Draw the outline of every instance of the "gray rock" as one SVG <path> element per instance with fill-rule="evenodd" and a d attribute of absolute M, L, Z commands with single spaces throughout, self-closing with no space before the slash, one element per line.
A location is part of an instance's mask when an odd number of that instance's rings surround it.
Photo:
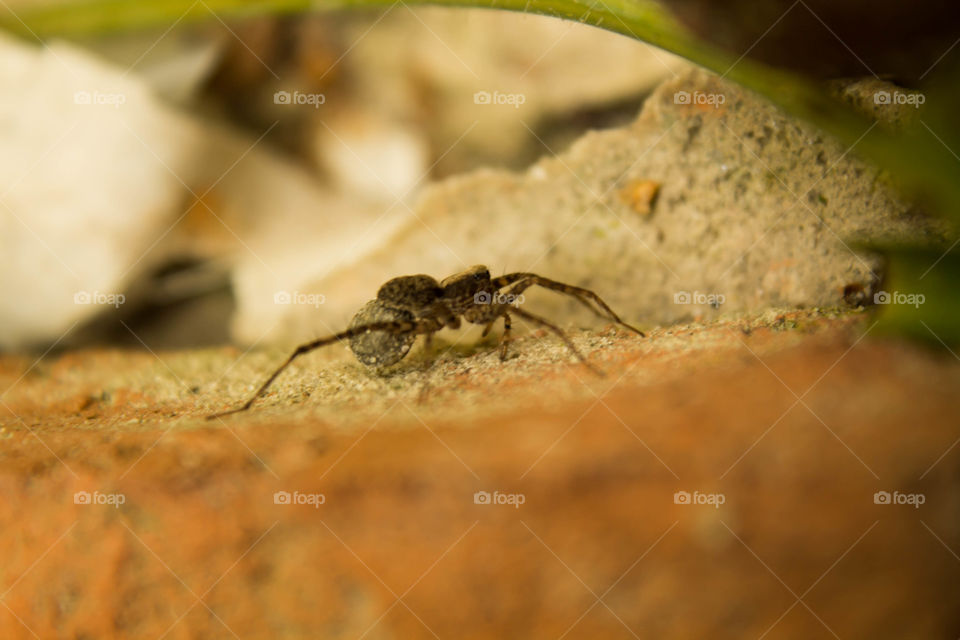
<path fill-rule="evenodd" d="M 627 319 L 651 324 L 670 323 L 694 317 L 778 307 L 844 306 L 845 287 L 862 288 L 868 298 L 881 278 L 879 257 L 852 249 L 856 241 L 936 233 L 931 223 L 892 192 L 877 170 L 814 129 L 791 118 L 758 97 L 705 72 L 694 70 L 659 86 L 631 127 L 587 134 L 564 153 L 540 160 L 523 173 L 483 170 L 443 181 L 425 190 L 410 219 L 383 246 L 311 283 L 307 290 L 323 293 L 327 302 L 320 310 L 293 310 L 282 330 L 285 336 L 315 335 L 325 327 L 338 327 L 391 276 L 424 272 L 440 278 L 476 262 L 488 265 L 493 273 L 529 271 L 594 289 Z M 581 309 L 557 295 L 530 291 L 526 302 L 558 319 L 587 324 Z M 641 196 L 650 183 L 661 185 L 647 212 Z"/>

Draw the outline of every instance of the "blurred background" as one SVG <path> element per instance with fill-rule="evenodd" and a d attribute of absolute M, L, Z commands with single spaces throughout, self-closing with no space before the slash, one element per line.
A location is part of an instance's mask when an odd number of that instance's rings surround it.
<path fill-rule="evenodd" d="M 679 309 L 671 299 L 685 291 L 724 296 L 727 312 L 789 306 L 871 304 L 887 274 L 873 245 L 932 300 L 920 316 L 940 337 L 956 335 L 950 282 L 956 206 L 954 84 L 957 57 L 952 6 L 931 1 L 919 12 L 886 5 L 868 10 L 856 3 L 771 4 L 759 12 L 695 2 L 627 5 L 594 20 L 635 38 L 618 37 L 593 26 L 589 7 L 579 22 L 540 15 L 399 4 L 353 12 L 274 14 L 269 3 L 249 9 L 258 16 L 240 18 L 231 4 L 119 4 L 114 10 L 89 2 L 10 5 L 3 38 L 4 130 L 1 222 L 7 263 L 0 275 L 0 347 L 10 350 L 106 344 L 168 348 L 220 344 L 291 343 L 341 328 L 383 281 L 406 270 L 442 277 L 479 261 L 497 272 L 540 269 L 585 285 L 608 273 L 611 300 L 636 320 L 653 324 L 720 315 L 717 304 Z M 676 102 L 673 111 L 636 117 L 655 86 L 673 80 L 673 94 L 699 96 L 690 63 L 642 41 L 646 38 L 718 71 L 837 136 L 835 147 L 810 128 L 786 139 L 759 114 L 746 114 L 717 87 L 711 104 Z M 621 149 L 578 163 L 573 143 L 596 129 L 620 132 Z M 930 340 L 910 312 L 890 308 L 889 325 Z M 542 301 L 569 321 L 584 322 L 571 305 Z M 798 245 L 830 247 L 812 267 Z M 744 127 L 709 124 L 734 112 Z M 554 201 L 532 196 L 538 179 Z M 820 225 L 781 233 L 793 221 Z M 812 164 L 793 156 L 814 149 Z M 732 191 L 714 194 L 714 187 L 739 183 Z M 920 256 L 896 248 L 920 246 Z M 556 155 L 560 170 L 546 168 Z"/>
<path fill-rule="evenodd" d="M 957 391 L 960 385 L 960 235 L 960 15 L 951 2 L 627 0 L 496 0 L 488 8 L 294 0 L 22 0 L 0 3 L 0 528 L 0 637 L 639 638 L 956 638 L 960 632 L 960 493 Z M 556 322 L 607 376 L 591 376 L 553 336 L 520 330 L 508 360 L 498 359 L 495 339 L 444 333 L 432 353 L 418 349 L 387 376 L 360 367 L 342 345 L 312 353 L 287 370 L 251 412 L 212 422 L 206 415 L 240 405 L 299 342 L 341 330 L 387 278 L 420 272 L 441 278 L 479 262 L 496 274 L 526 270 L 594 290 L 648 336 L 628 335 L 561 296 L 529 288 L 524 305 Z"/>
<path fill-rule="evenodd" d="M 395 7 L 383 11 L 261 18 L 225 23 L 221 20 L 42 43 L 3 36 L 6 129 L 3 218 L 6 264 L 3 270 L 3 348 L 43 348 L 60 339 L 62 345 L 139 344 L 121 321 L 156 349 L 252 341 L 272 328 L 286 309 L 274 304 L 273 293 L 296 290 L 334 270 L 344 269 L 384 243 L 414 215 L 412 208 L 425 184 L 482 167 L 522 169 L 539 157 L 564 149 L 585 130 L 629 124 L 654 86 L 683 67 L 677 58 L 644 44 L 556 18 L 485 11 Z M 381 281 L 359 280 L 370 298 Z M 341 309 L 328 322 L 345 324 L 350 312 Z"/>

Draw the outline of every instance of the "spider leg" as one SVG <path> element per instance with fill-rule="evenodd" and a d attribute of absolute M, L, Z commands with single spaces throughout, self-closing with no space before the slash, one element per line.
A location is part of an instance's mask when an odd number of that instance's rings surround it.
<path fill-rule="evenodd" d="M 298 357 L 316 349 L 359 335 L 373 331 L 384 331 L 395 334 L 410 333 L 425 333 L 429 335 L 436 329 L 435 322 L 424 322 L 394 321 L 392 322 L 378 322 L 351 328 L 337 334 L 309 342 L 299 346 L 266 380 L 244 405 L 238 408 L 210 415 L 205 419 L 210 420 L 248 410 L 257 399 L 261 397 L 280 374 Z"/>
<path fill-rule="evenodd" d="M 460 326 L 460 317 L 450 309 L 448 305 L 443 302 L 439 301 L 429 307 L 426 317 L 433 317 L 437 319 L 442 326 L 453 329 L 458 329 Z"/>
<path fill-rule="evenodd" d="M 550 330 L 563 340 L 566 345 L 575 356 L 596 374 L 602 377 L 606 377 L 603 371 L 590 363 L 586 359 L 573 344 L 566 334 L 558 327 L 545 319 L 530 313 L 518 307 L 513 307 L 510 313 L 514 313 L 526 320 L 544 327 Z"/>
<path fill-rule="evenodd" d="M 498 277 L 492 281 L 495 288 L 500 288 L 514 284 L 508 292 L 513 296 L 519 295 L 528 287 L 536 285 L 571 296 L 577 300 L 596 315 L 610 319 L 643 337 L 646 335 L 640 330 L 626 323 L 604 302 L 600 296 L 591 290 L 548 279 L 532 273 L 518 272 Z M 591 306 L 588 301 L 595 303 L 604 313 Z"/>
<path fill-rule="evenodd" d="M 424 352 L 429 356 L 432 348 L 433 342 L 433 333 L 428 333 L 425 338 L 424 347 Z"/>
<path fill-rule="evenodd" d="M 504 323 L 504 330 L 501 338 L 500 349 L 500 360 L 504 362 L 507 358 L 508 346 L 511 339 L 511 319 L 508 312 L 504 311 L 503 317 Z"/>

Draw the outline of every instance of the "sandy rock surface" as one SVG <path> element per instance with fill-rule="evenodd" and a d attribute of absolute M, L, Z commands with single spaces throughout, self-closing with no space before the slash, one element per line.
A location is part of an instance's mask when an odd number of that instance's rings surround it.
<path fill-rule="evenodd" d="M 608 375 L 592 379 L 553 339 L 534 336 L 516 342 L 517 357 L 501 365 L 491 344 L 460 351 L 441 344 L 434 366 L 424 369 L 415 357 L 392 377 L 373 380 L 341 350 L 319 355 L 292 369 L 253 412 L 207 423 L 203 414 L 240 403 L 277 360 L 227 349 L 164 353 L 91 351 L 62 354 L 35 364 L 28 358 L 0 358 L 0 511 L 3 599 L 1 637 L 375 637 L 670 637 L 674 638 L 953 637 L 960 577 L 955 434 L 960 362 L 872 334 L 873 319 L 863 314 L 775 313 L 657 330 L 646 341 L 611 330 L 575 333 L 575 341 Z"/>
<path fill-rule="evenodd" d="M 301 285 L 300 291 L 325 297 L 319 309 L 308 305 L 273 312 L 279 324 L 241 324 L 237 337 L 250 343 L 267 333 L 268 339 L 290 341 L 338 329 L 390 276 L 426 272 L 439 278 L 480 262 L 496 273 L 530 271 L 597 290 L 619 313 L 646 326 L 779 306 L 816 307 L 842 304 L 845 287 L 860 287 L 868 300 L 883 276 L 878 259 L 854 249 L 856 241 L 932 234 L 932 224 L 897 198 L 873 169 L 856 158 L 855 149 L 845 149 L 742 90 L 703 72 L 693 71 L 660 85 L 631 127 L 588 134 L 556 157 L 546 157 L 522 173 L 486 170 L 455 177 L 428 188 L 406 221 L 378 248 Z M 526 297 L 542 310 L 585 326 L 589 321 L 573 303 L 531 289 Z"/>

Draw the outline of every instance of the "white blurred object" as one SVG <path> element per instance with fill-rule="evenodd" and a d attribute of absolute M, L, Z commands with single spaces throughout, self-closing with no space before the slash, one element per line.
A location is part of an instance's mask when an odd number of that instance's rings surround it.
<path fill-rule="evenodd" d="M 158 105 L 147 87 L 135 75 L 126 76 L 69 45 L 57 43 L 37 48 L 0 36 L 0 90 L 5 98 L 0 104 L 0 248 L 4 261 L 0 276 L 0 346 L 8 348 L 54 340 L 77 323 L 93 315 L 101 305 L 118 304 L 118 296 L 144 254 L 172 222 L 172 215 L 181 204 L 183 187 L 178 177 L 202 148 L 202 139 L 188 135 L 179 119 Z"/>
<path fill-rule="evenodd" d="M 409 201 L 427 172 L 429 151 L 425 137 L 412 128 L 390 120 L 388 116 L 381 117 L 362 109 L 335 112 L 316 130 L 320 141 L 314 147 L 318 162 L 325 168 L 336 185 L 361 200 L 370 199 L 391 203 L 397 200 Z"/>
<path fill-rule="evenodd" d="M 233 331 L 251 343 L 259 339 L 289 309 L 273 303 L 275 292 L 295 287 L 378 247 L 408 215 L 403 208 L 366 207 L 331 193 L 302 167 L 271 152 L 259 136 L 244 135 L 181 112 L 163 102 L 141 77 L 64 42 L 40 49 L 0 36 L 0 151 L 0 256 L 0 349 L 53 343 L 81 322 L 124 303 L 123 293 L 136 276 L 161 264 L 168 256 L 188 254 L 203 259 L 221 258 L 232 271 L 239 309 Z"/>

